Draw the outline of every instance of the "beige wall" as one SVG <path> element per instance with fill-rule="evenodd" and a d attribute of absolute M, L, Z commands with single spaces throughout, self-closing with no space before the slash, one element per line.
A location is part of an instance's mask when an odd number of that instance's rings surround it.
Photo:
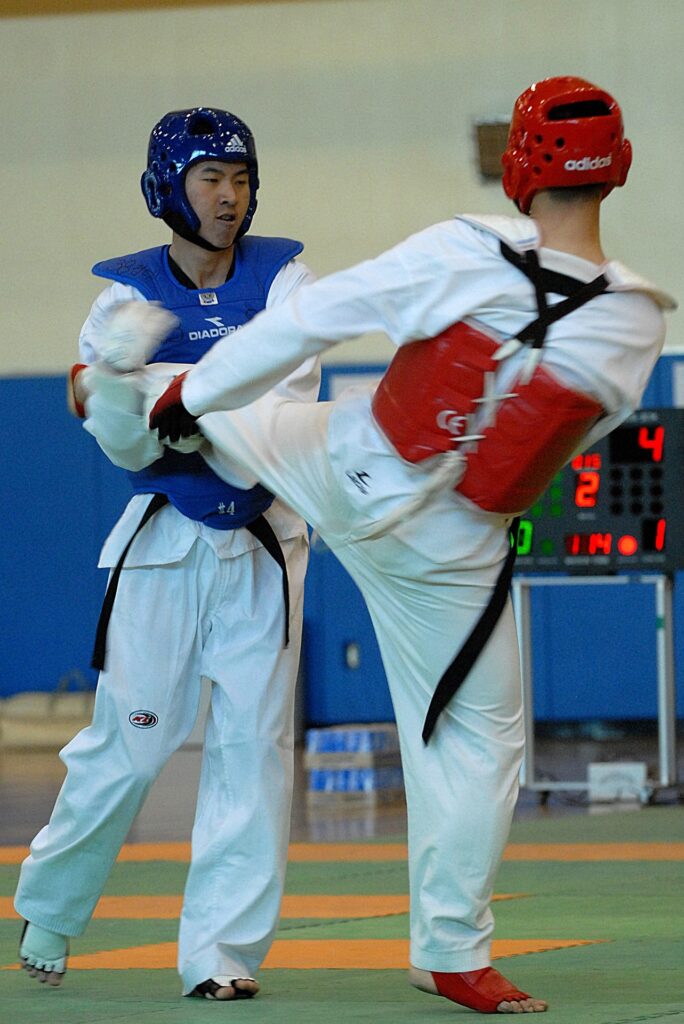
<path fill-rule="evenodd" d="M 0 80 L 2 99 L 0 285 L 3 316 L 0 374 L 62 373 L 75 356 L 78 329 L 100 285 L 88 273 L 95 260 L 165 241 L 165 227 L 148 216 L 138 186 L 150 126 L 165 111 L 202 103 L 227 107 L 246 118 L 256 136 L 263 181 L 254 231 L 297 236 L 306 243 L 305 260 L 318 273 L 327 273 L 385 248 L 412 231 L 461 211 L 507 212 L 511 208 L 496 185 L 482 184 L 475 168 L 472 121 L 509 113 L 513 98 L 532 81 L 550 74 L 576 73 L 594 80 L 618 94 L 636 153 L 628 187 L 605 203 L 606 248 L 680 297 L 684 268 L 681 191 L 684 144 L 682 128 L 684 4 L 678 0 L 371 0 L 283 2 L 0 19 Z M 380 360 L 390 351 L 384 338 L 340 346 L 335 358 Z M 669 345 L 684 343 L 683 313 L 672 316 Z"/>

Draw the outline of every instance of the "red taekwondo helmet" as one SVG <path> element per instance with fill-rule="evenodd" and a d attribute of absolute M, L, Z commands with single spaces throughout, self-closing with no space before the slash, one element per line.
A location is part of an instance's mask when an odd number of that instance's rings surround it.
<path fill-rule="evenodd" d="M 579 77 L 561 76 L 546 79 L 532 85 L 520 95 L 514 106 L 507 146 L 502 158 L 504 170 L 502 182 L 505 193 L 527 215 L 534 196 L 539 190 L 597 184 L 604 184 L 603 198 L 615 187 L 625 183 L 632 159 L 632 146 L 624 136 L 621 110 L 615 99 L 602 89 Z"/>

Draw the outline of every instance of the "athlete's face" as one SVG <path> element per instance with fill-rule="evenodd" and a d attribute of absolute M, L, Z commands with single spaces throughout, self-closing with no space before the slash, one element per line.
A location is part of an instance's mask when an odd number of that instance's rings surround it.
<path fill-rule="evenodd" d="M 248 209 L 250 197 L 249 172 L 246 164 L 207 160 L 195 164 L 188 170 L 185 180 L 186 195 L 200 222 L 199 234 L 202 238 L 221 249 L 228 248 L 232 245 Z"/>

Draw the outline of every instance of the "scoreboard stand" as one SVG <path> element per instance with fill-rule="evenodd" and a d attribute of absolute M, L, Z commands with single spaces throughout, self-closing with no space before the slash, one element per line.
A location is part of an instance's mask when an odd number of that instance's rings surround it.
<path fill-rule="evenodd" d="M 656 788 L 680 786 L 677 776 L 672 596 L 674 570 L 684 569 L 684 408 L 640 409 L 609 435 L 578 456 L 559 473 L 539 502 L 520 519 L 515 577 L 512 586 L 520 646 L 526 745 L 521 780 L 523 787 L 544 792 L 589 789 L 588 781 L 554 782 L 536 780 L 531 639 L 530 592 L 533 587 L 547 587 L 648 585 L 654 587 L 658 717 L 658 780 L 649 781 L 641 800 L 647 803 Z"/>
<path fill-rule="evenodd" d="M 635 574 L 629 575 L 565 577 L 559 576 L 516 576 L 512 582 L 513 600 L 521 654 L 521 674 L 523 698 L 523 715 L 525 731 L 525 753 L 520 777 L 521 785 L 525 788 L 546 793 L 566 790 L 575 791 L 589 788 L 588 781 L 540 781 L 536 779 L 533 698 L 533 672 L 531 650 L 530 592 L 532 587 L 564 587 L 578 585 L 620 586 L 637 584 L 654 586 L 654 625 L 656 638 L 658 731 L 658 781 L 650 781 L 640 795 L 641 803 L 648 803 L 656 789 L 678 786 L 676 748 L 674 663 L 673 652 L 672 580 L 665 574 Z"/>

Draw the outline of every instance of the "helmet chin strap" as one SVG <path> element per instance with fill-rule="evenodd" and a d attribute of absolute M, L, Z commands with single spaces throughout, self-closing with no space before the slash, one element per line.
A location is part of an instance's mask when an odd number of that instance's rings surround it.
<path fill-rule="evenodd" d="M 171 230 L 186 240 L 210 252 L 226 252 L 232 246 L 218 247 L 201 237 L 198 233 L 192 231 L 181 214 L 174 212 L 170 212 L 163 217 L 164 221 Z"/>

